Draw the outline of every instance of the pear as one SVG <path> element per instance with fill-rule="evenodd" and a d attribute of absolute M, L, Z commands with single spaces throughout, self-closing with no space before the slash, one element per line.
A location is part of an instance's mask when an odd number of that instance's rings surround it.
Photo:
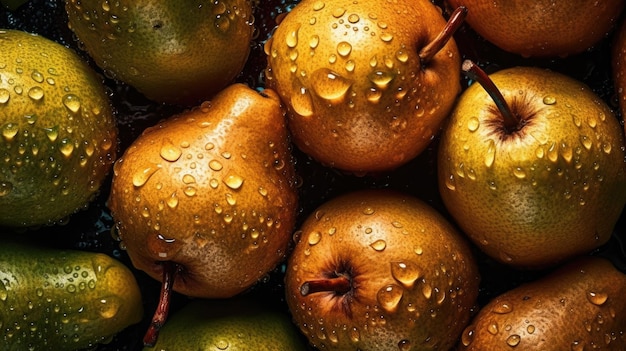
<path fill-rule="evenodd" d="M 32 243 L 2 239 L 0 243 L 0 307 L 0 321 L 3 331 L 3 337 L 0 341 L 1 350 L 49 350 L 68 351 L 91 348 L 100 343 L 107 343 L 120 331 L 139 322 L 144 315 L 140 288 L 131 270 L 119 261 L 107 255 L 99 253 L 51 248 Z"/>
<path fill-rule="evenodd" d="M 278 351 L 302 351 L 306 350 L 305 344 L 297 329 L 291 322 L 288 315 L 248 297 L 237 297 L 221 301 L 217 300 L 197 299 L 189 302 L 173 315 L 168 322 L 162 329 L 157 344 L 152 348 L 145 348 L 144 351 L 207 350 L 225 350 L 236 351 L 241 350 Z"/>
<path fill-rule="evenodd" d="M 156 312 L 165 318 L 171 289 L 189 296 L 209 298 L 227 298 L 242 292 L 253 285 L 285 258 L 295 220 L 297 201 L 294 170 L 284 117 L 278 96 L 270 89 L 260 93 L 242 84 L 233 84 L 209 102 L 170 118 L 144 131 L 125 152 L 115 165 L 109 204 L 122 243 L 135 267 L 163 282 L 162 303 Z"/>
<path fill-rule="evenodd" d="M 542 58 L 563 57 L 580 53 L 590 48 L 608 36 L 612 31 L 625 5 L 625 0 L 572 0 L 568 1 L 536 0 L 531 2 L 523 0 L 489 1 L 474 0 L 446 0 L 452 7 L 465 6 L 469 10 L 467 21 L 471 28 L 484 38 L 503 50 L 526 57 L 538 57 Z"/>
<path fill-rule="evenodd" d="M 589 349 L 618 350 L 626 350 L 626 317 L 626 306 L 623 297 L 626 292 L 626 275 L 615 268 L 610 261 L 599 257 L 582 257 L 537 280 L 521 285 L 496 297 L 482 308 L 464 332 L 458 350 L 494 351 L 518 349 L 523 350 L 585 350 Z"/>
<path fill-rule="evenodd" d="M 413 0 L 394 3 L 375 0 L 341 0 L 335 1 L 303 0 L 280 21 L 276 30 L 265 46 L 268 62 L 266 73 L 266 84 L 278 92 L 286 106 L 294 142 L 301 150 L 326 166 L 357 174 L 387 171 L 406 163 L 424 150 L 438 132 L 441 122 L 449 113 L 460 90 L 460 56 L 452 34 L 461 23 L 466 11 L 462 8 L 455 12 L 447 25 L 440 9 L 427 0 Z"/>
<path fill-rule="evenodd" d="M 242 70 L 248 58 L 253 30 L 252 0 L 232 0 L 181 2 L 173 2 L 161 0 L 120 0 L 116 1 L 86 0 L 64 0 L 69 26 L 79 41 L 80 45 L 109 76 L 132 86 L 150 99 L 160 102 L 192 106 L 210 98 L 229 84 Z"/>
<path fill-rule="evenodd" d="M 445 218 L 430 206 L 414 197 L 389 190 L 360 190 L 331 199 L 316 209 L 305 221 L 295 235 L 297 242 L 288 262 L 285 279 L 286 299 L 294 320 L 313 346 L 319 349 L 376 351 L 391 350 L 422 350 L 429 349 L 448 350 L 453 346 L 470 319 L 470 314 L 478 296 L 479 276 L 478 269 L 468 243 Z"/>
<path fill-rule="evenodd" d="M 0 170 L 0 225 L 12 227 L 36 227 L 66 222 L 71 215 L 85 208 L 95 199 L 106 179 L 116 157 L 118 132 L 112 108 L 101 77 L 92 70 L 79 55 L 70 49 L 45 37 L 17 30 L 0 30 L 0 50 L 2 57 L 0 67 L 0 156 L 2 163 Z"/>
<path fill-rule="evenodd" d="M 462 94 L 442 134 L 438 152 L 438 173 L 440 194 L 447 209 L 464 232 L 487 254 L 500 262 L 520 268 L 536 268 L 549 267 L 576 255 L 587 252 L 607 242 L 626 202 L 626 178 L 622 129 L 612 110 L 583 83 L 556 72 L 532 67 L 516 67 L 499 71 L 489 76 L 468 60 L 463 66 L 470 76 L 482 83 L 472 85 Z"/>

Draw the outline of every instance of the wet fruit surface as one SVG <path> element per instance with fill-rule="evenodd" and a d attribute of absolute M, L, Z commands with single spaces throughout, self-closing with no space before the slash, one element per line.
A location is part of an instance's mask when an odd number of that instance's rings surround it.
<path fill-rule="evenodd" d="M 366 188 L 392 188 L 421 198 L 438 210 L 446 213 L 437 190 L 436 163 L 437 137 L 420 156 L 391 173 L 365 177 L 348 176 L 323 167 L 295 149 L 297 171 L 301 178 L 300 189 L 300 221 L 326 200 L 351 190 Z M 126 329 L 112 339 L 109 344 L 98 346 L 96 350 L 119 351 L 142 350 L 141 340 L 158 299 L 159 283 L 139 270 L 133 269 L 128 256 L 110 234 L 113 223 L 105 203 L 108 196 L 109 184 L 105 182 L 99 195 L 86 210 L 71 218 L 65 226 L 45 228 L 29 233 L 31 239 L 54 247 L 71 248 L 106 253 L 126 263 L 133 271 L 141 287 L 145 314 L 141 322 Z M 473 59 L 490 72 L 503 68 L 523 64 L 550 68 L 586 82 L 595 92 L 613 108 L 617 108 L 608 62 L 609 38 L 601 42 L 593 49 L 565 59 L 545 60 L 527 60 L 501 51 L 478 37 L 470 29 L 462 28 L 455 37 L 463 57 Z M 120 151 L 125 150 L 144 129 L 157 123 L 160 119 L 181 111 L 178 107 L 150 102 L 134 89 L 105 77 L 107 90 L 115 109 L 119 129 Z M 33 0 L 12 13 L 0 8 L 0 27 L 21 29 L 42 34 L 64 45 L 77 49 L 78 45 L 67 25 L 63 1 L 45 0 Z M 255 9 L 255 27 L 259 31 L 252 44 L 249 61 L 237 80 L 254 87 L 264 86 L 265 55 L 263 48 L 265 41 L 276 25 L 276 19 L 286 13 L 298 1 L 263 1 L 263 6 Z M 483 305 L 497 295 L 522 282 L 533 280 L 540 272 L 520 272 L 496 263 L 476 252 L 482 276 L 479 304 Z M 278 309 L 287 310 L 284 298 L 283 265 L 263 278 L 259 284 L 247 292 Z M 596 252 L 616 258 L 622 255 L 616 240 L 623 235 L 626 222 L 620 218 L 614 238 Z M 393 270 L 402 279 L 411 280 L 410 264 L 405 267 L 399 265 Z M 174 294 L 172 313 L 187 303 L 187 297 Z M 395 291 L 393 287 L 381 292 L 381 298 L 393 301 Z M 96 65 L 79 49 L 78 54 L 97 70 Z M 385 247 L 385 242 L 372 242 L 372 249 Z M 318 237 L 314 234 L 306 239 L 314 244 Z M 616 260 L 622 270 L 626 269 L 626 265 Z M 173 153 L 165 152 L 166 157 L 173 157 Z M 3 227 L 2 232 L 11 231 Z"/>

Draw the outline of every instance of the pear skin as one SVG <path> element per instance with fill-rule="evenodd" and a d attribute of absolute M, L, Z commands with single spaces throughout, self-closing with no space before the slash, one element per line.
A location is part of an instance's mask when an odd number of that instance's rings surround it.
<path fill-rule="evenodd" d="M 161 331 L 159 340 L 154 347 L 146 348 L 143 351 L 207 350 L 217 350 L 300 351 L 305 351 L 306 347 L 302 337 L 287 315 L 258 301 L 248 298 L 236 297 L 231 299 L 221 300 L 195 299 L 189 302 L 173 315 Z"/>
<path fill-rule="evenodd" d="M 570 0 L 566 1 L 536 0 L 531 2 L 523 0 L 490 1 L 476 0 L 447 0 L 448 4 L 455 7 L 465 5 L 468 9 L 467 24 L 481 36 L 503 50 L 526 57 L 549 58 L 563 57 L 578 54 L 590 48 L 608 36 L 613 30 L 626 4 L 625 0 Z"/>
<path fill-rule="evenodd" d="M 459 345 L 458 351 L 494 351 L 518 349 L 527 351 L 552 350 L 585 350 L 589 349 L 616 350 L 626 350 L 626 305 L 623 298 L 626 291 L 626 275 L 615 268 L 611 262 L 603 258 L 595 257 L 581 257 L 538 280 L 514 288 L 495 298 L 482 308 L 464 332 Z"/>
<path fill-rule="evenodd" d="M 470 246 L 448 221 L 426 203 L 407 195 L 385 190 L 361 190 L 331 199 L 316 209 L 305 221 L 295 235 L 297 242 L 288 262 L 285 280 L 286 297 L 289 308 L 297 325 L 313 346 L 322 350 L 356 350 L 381 351 L 438 349 L 450 350 L 469 322 L 471 310 L 475 307 L 480 277 Z"/>
<path fill-rule="evenodd" d="M 520 268 L 543 268 L 554 265 L 576 255 L 588 252 L 607 242 L 626 202 L 626 173 L 623 130 L 611 109 L 584 84 L 556 72 L 530 67 L 516 67 L 499 71 L 489 76 L 512 111 L 520 120 L 513 130 L 507 130 L 504 117 L 487 92 L 480 84 L 473 84 L 462 94 L 444 129 L 439 146 L 438 164 L 439 190 L 446 207 L 459 226 L 481 250 L 500 262 Z"/>
<path fill-rule="evenodd" d="M 354 1 L 350 0 L 327 1 L 303 0 L 284 17 L 265 47 L 268 60 L 267 85 L 278 92 L 286 106 L 294 142 L 300 149 L 324 165 L 357 174 L 388 171 L 408 162 L 424 150 L 438 132 L 441 122 L 448 114 L 460 90 L 460 57 L 455 41 L 450 37 L 442 47 L 427 53 L 422 50 L 439 37 L 447 24 L 440 10 L 427 0 L 412 0 L 393 3 L 375 0 Z"/>
<path fill-rule="evenodd" d="M 22 242 L 15 242 L 4 239 L 0 245 L 0 318 L 3 330 L 3 337 L 0 341 L 1 350 L 48 350 L 69 351 L 88 348 L 100 343 L 105 343 L 117 333 L 129 326 L 139 322 L 143 316 L 143 307 L 140 289 L 132 272 L 120 262 L 104 254 L 71 250 L 52 249 Z"/>
<path fill-rule="evenodd" d="M 213 298 L 231 297 L 247 289 L 285 257 L 295 219 L 297 200 L 294 171 L 283 113 L 277 95 L 270 89 L 260 93 L 241 84 L 233 84 L 211 100 L 198 107 L 174 116 L 146 130 L 126 151 L 115 165 L 109 204 L 121 239 L 134 265 L 156 279 L 162 280 L 163 261 L 175 262 L 181 269 L 173 287 L 175 291 L 191 296 Z"/>

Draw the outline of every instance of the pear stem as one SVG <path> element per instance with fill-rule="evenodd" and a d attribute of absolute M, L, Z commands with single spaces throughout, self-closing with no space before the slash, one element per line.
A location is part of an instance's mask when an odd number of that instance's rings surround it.
<path fill-rule="evenodd" d="M 513 113 L 510 107 L 504 98 L 502 94 L 490 77 L 477 65 L 470 60 L 465 60 L 462 65 L 462 70 L 466 76 L 480 84 L 490 96 L 503 117 L 505 130 L 511 132 L 519 129 L 520 125 L 520 119 L 517 115 Z"/>
<path fill-rule="evenodd" d="M 435 39 L 422 48 L 418 55 L 419 55 L 420 61 L 423 66 L 429 63 L 432 58 L 443 48 L 453 35 L 463 23 L 467 15 L 468 9 L 464 6 L 458 6 L 451 15 L 442 31 L 438 35 Z"/>
<path fill-rule="evenodd" d="M 326 292 L 330 291 L 335 292 L 339 294 L 344 294 L 350 291 L 352 287 L 350 280 L 347 276 L 341 274 L 331 278 L 311 280 L 305 282 L 301 285 L 300 290 L 301 295 L 306 296 L 313 293 L 322 292 Z"/>
<path fill-rule="evenodd" d="M 165 261 L 161 263 L 163 275 L 159 303 L 153 316 L 150 326 L 144 336 L 143 342 L 145 347 L 153 347 L 156 343 L 161 328 L 164 324 L 168 316 L 172 292 L 173 292 L 173 287 L 176 276 L 182 269 L 180 265 L 171 261 Z"/>

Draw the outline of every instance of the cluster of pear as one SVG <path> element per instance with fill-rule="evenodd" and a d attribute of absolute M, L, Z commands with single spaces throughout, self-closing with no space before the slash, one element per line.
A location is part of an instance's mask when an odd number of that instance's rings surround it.
<path fill-rule="evenodd" d="M 68 27 L 87 62 L 72 50 L 45 38 L 15 30 L 0 30 L 0 83 L 0 224 L 9 237 L 0 250 L 0 306 L 0 327 L 6 331 L 3 349 L 78 349 L 105 342 L 122 329 L 145 319 L 137 274 L 162 282 L 159 300 L 142 342 L 146 350 L 204 349 L 235 350 L 545 350 L 626 349 L 626 274 L 609 261 L 593 253 L 612 239 L 626 201 L 626 146 L 620 116 L 626 105 L 626 21 L 620 23 L 625 1 L 487 1 L 299 0 L 289 6 L 242 0 L 210 0 L 184 4 L 155 0 L 66 0 L 62 4 Z M 132 268 L 101 254 L 34 247 L 27 237 L 42 226 L 57 226 L 76 216 L 103 191 L 113 222 L 114 241 L 124 250 Z M 408 169 L 408 173 L 435 173 L 434 192 L 441 205 L 390 186 L 357 187 L 333 192 L 319 184 L 307 185 L 306 164 L 314 164 L 347 179 L 390 179 L 429 150 L 433 155 L 431 169 Z M 613 108 L 579 79 L 530 63 L 577 55 L 611 39 L 611 79 L 620 102 Z M 120 122 L 105 85 L 130 86 L 156 105 L 177 107 L 175 112 L 143 129 L 130 140 L 119 140 Z M 517 57 L 522 64 L 487 74 L 461 39 L 470 30 L 486 44 Z M 512 272 L 543 272 L 537 278 L 481 300 L 486 265 L 504 267 Z M 271 309 L 245 297 L 273 271 L 282 269 L 280 288 L 286 311 Z M 194 299 L 168 318 L 175 293 Z M 259 87 L 241 82 L 246 68 L 258 73 Z M 575 31 L 554 18 L 567 18 L 575 23 Z M 250 55 L 257 49 L 262 63 L 255 67 Z"/>

